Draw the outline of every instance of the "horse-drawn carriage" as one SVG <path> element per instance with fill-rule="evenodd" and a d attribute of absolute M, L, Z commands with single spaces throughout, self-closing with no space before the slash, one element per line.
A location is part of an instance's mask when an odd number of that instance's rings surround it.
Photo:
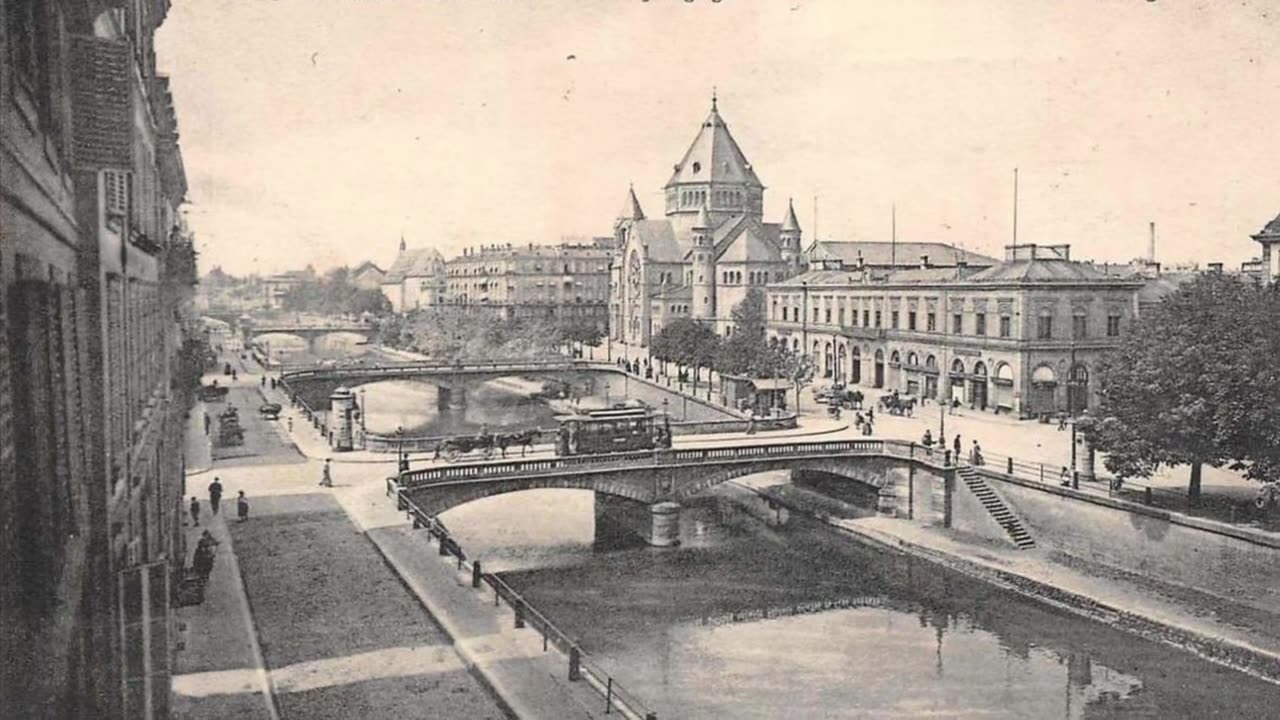
<path fill-rule="evenodd" d="M 224 401 L 228 394 L 228 387 L 218 386 L 216 382 L 212 385 L 201 385 L 199 392 L 199 400 L 206 402 L 217 402 Z"/>
<path fill-rule="evenodd" d="M 824 403 L 833 408 L 841 408 L 853 410 L 862 409 L 865 397 L 862 391 L 848 388 L 842 385 L 834 385 L 819 388 L 815 390 L 815 398 L 818 403 Z"/>
<path fill-rule="evenodd" d="M 888 414 L 909 417 L 913 415 L 917 400 L 914 396 L 895 393 L 881 396 L 879 403 L 881 411 Z"/>
<path fill-rule="evenodd" d="M 244 440 L 244 432 L 239 423 L 238 409 L 234 406 L 230 406 L 218 415 L 219 424 L 218 443 L 222 447 L 243 445 Z"/>
<path fill-rule="evenodd" d="M 282 405 L 278 403 L 268 402 L 259 407 L 259 413 L 265 420 L 277 420 L 282 410 Z"/>
<path fill-rule="evenodd" d="M 520 447 L 522 457 L 530 450 L 541 433 L 536 428 L 518 432 L 493 434 L 485 430 L 474 436 L 467 435 L 451 437 L 438 444 L 435 451 L 434 459 L 444 458 L 447 462 L 455 462 L 474 452 L 486 460 L 492 459 L 495 453 L 499 453 L 505 459 L 508 448 Z"/>

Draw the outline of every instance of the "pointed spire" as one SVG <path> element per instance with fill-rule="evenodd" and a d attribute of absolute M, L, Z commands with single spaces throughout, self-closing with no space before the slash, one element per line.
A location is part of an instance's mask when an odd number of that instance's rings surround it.
<path fill-rule="evenodd" d="M 645 215 L 634 192 L 634 186 L 629 184 L 628 196 L 618 219 L 642 220 L 645 219 Z"/>
<path fill-rule="evenodd" d="M 712 100 L 712 112 L 716 112 L 717 110 L 718 97 L 717 96 L 717 88 L 713 85 Z"/>
<path fill-rule="evenodd" d="M 793 200 L 789 199 L 788 210 L 781 228 L 781 232 L 789 232 L 800 233 L 801 229 L 794 210 Z"/>
<path fill-rule="evenodd" d="M 694 229 L 711 229 L 712 225 L 707 206 L 705 202 L 700 209 L 694 225 L 693 226 Z"/>
<path fill-rule="evenodd" d="M 399 246 L 399 251 L 402 252 L 406 251 L 407 248 L 403 232 L 401 234 Z"/>

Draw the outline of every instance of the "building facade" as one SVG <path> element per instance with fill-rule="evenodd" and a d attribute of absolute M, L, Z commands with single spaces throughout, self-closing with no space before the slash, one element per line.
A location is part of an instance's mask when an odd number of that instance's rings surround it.
<path fill-rule="evenodd" d="M 420 248 L 408 249 L 403 236 L 400 241 L 397 257 L 381 281 L 382 292 L 388 299 L 394 312 L 399 313 L 442 305 L 445 301 L 445 260 L 434 248 Z"/>
<path fill-rule="evenodd" d="M 152 40 L 169 7 L 166 0 L 77 1 L 0 2 L 0 342 L 0 599 L 0 643 L 7 659 L 0 666 L 0 716 L 30 718 L 140 718 L 168 716 L 172 651 L 169 582 L 185 564 L 182 525 L 184 415 L 190 406 L 190 344 L 201 334 L 189 309 L 196 269 L 190 239 L 176 212 L 187 191 L 168 79 L 156 73 Z"/>
<path fill-rule="evenodd" d="M 614 225 L 615 251 L 611 270 L 609 304 L 610 338 L 632 345 L 647 346 L 652 336 L 675 317 L 690 317 L 713 326 L 720 335 L 731 332 L 730 313 L 746 296 L 749 289 L 785 279 L 801 270 L 802 230 L 790 205 L 781 223 L 767 223 L 763 221 L 764 186 L 729 131 L 714 98 L 710 112 L 664 188 L 664 216 L 660 219 L 648 219 L 632 189 Z"/>
<path fill-rule="evenodd" d="M 545 318 L 581 317 L 595 322 L 603 329 L 607 320 L 609 285 L 609 266 L 613 251 L 612 240 L 607 238 L 567 239 L 556 245 L 527 245 L 497 244 L 470 248 L 446 263 L 446 303 L 484 309 L 504 318 Z"/>
<path fill-rule="evenodd" d="M 1253 235 L 1252 239 L 1261 245 L 1261 258 L 1251 267 L 1245 270 L 1259 279 L 1265 284 L 1273 284 L 1280 275 L 1280 214 L 1265 225 L 1258 233 Z"/>
<path fill-rule="evenodd" d="M 371 261 L 366 261 L 350 271 L 349 276 L 352 284 L 361 289 L 380 290 L 387 273 Z"/>
<path fill-rule="evenodd" d="M 268 276 L 262 279 L 263 302 L 266 309 L 275 310 L 283 309 L 285 305 L 285 298 L 303 283 L 316 281 L 316 274 L 313 267 L 309 266 L 305 269 L 300 271 L 288 271 Z"/>
<path fill-rule="evenodd" d="M 1004 261 L 981 269 L 965 264 L 936 268 L 927 264 L 878 276 L 865 269 L 816 269 L 767 287 L 768 334 L 770 341 L 813 356 L 820 377 L 830 382 L 897 390 L 917 397 L 958 401 L 967 407 L 1028 417 L 1065 412 L 1076 413 L 1097 405 L 1096 384 L 1090 377 L 1102 355 L 1117 346 L 1138 313 L 1138 294 L 1146 283 L 1140 278 L 1111 276 L 1088 263 L 1071 261 L 1068 246 L 1009 245 Z"/>

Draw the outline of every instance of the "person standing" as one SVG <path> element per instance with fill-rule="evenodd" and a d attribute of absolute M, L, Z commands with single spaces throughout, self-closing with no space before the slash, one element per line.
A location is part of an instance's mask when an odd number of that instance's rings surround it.
<path fill-rule="evenodd" d="M 208 486 L 209 498 L 212 514 L 217 515 L 219 512 L 220 500 L 223 493 L 223 488 L 219 478 L 215 476 L 213 482 Z"/>
<path fill-rule="evenodd" d="M 237 506 L 238 520 L 241 522 L 247 520 L 249 511 L 249 504 L 245 495 L 244 491 L 239 491 L 237 502 Z"/>
<path fill-rule="evenodd" d="M 190 501 L 189 512 L 193 522 L 193 525 L 198 527 L 200 525 L 199 520 L 201 510 L 197 496 L 192 496 Z"/>
<path fill-rule="evenodd" d="M 984 459 L 979 445 L 976 439 L 974 441 L 971 449 L 970 458 L 970 463 L 975 466 L 982 466 L 984 463 Z"/>
<path fill-rule="evenodd" d="M 958 463 L 961 456 L 962 448 L 961 436 L 958 434 L 954 437 L 953 448 L 954 457 Z"/>
<path fill-rule="evenodd" d="M 332 487 L 331 466 L 330 467 L 331 459 L 326 459 L 323 467 L 321 480 L 319 484 L 323 487 Z"/>

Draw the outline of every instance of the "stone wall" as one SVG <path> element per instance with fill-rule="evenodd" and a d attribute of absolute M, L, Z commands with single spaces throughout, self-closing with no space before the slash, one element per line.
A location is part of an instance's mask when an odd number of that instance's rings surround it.
<path fill-rule="evenodd" d="M 1094 501 L 1066 493 L 1057 493 L 989 477 L 988 481 L 1002 495 L 1012 510 L 1023 520 L 1038 544 L 1077 558 L 1223 597 L 1232 601 L 1271 611 L 1280 608 L 1280 548 L 1174 522 L 1158 513 L 1148 513 Z"/>

